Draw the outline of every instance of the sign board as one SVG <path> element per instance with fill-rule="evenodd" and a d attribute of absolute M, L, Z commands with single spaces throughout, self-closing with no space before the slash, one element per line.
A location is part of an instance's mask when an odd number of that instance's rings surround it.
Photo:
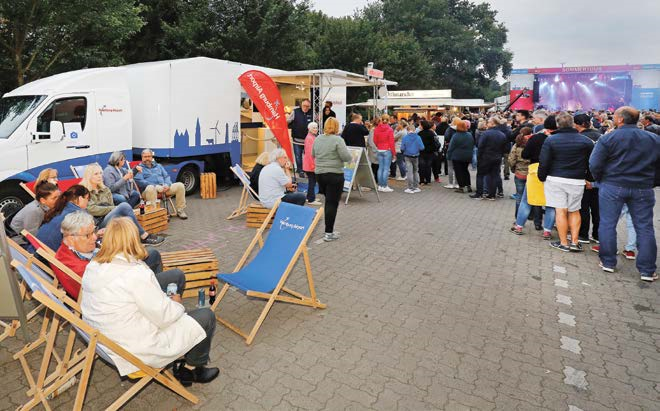
<path fill-rule="evenodd" d="M 11 320 L 19 320 L 22 325 L 27 324 L 27 319 L 18 284 L 19 284 L 16 272 L 10 267 L 11 256 L 4 229 L 0 231 L 0 319 Z M 28 329 L 24 325 L 23 330 L 25 341 L 29 341 Z M 4 228 L 4 215 L 0 214 L 0 223 Z M 0 325 L 9 326 L 0 320 Z"/>
<path fill-rule="evenodd" d="M 384 77 L 384 71 L 372 68 L 373 67 L 366 67 L 365 70 L 365 75 L 372 78 L 383 79 Z"/>
<path fill-rule="evenodd" d="M 390 91 L 387 93 L 387 97 L 396 99 L 397 98 L 452 98 L 452 89 L 444 89 L 442 90 L 408 90 Z"/>
<path fill-rule="evenodd" d="M 365 187 L 369 188 L 375 192 L 379 202 L 380 200 L 376 183 L 371 166 L 364 148 L 360 147 L 355 147 L 349 146 L 348 149 L 352 157 L 349 162 L 344 163 L 344 191 L 347 192 L 345 203 L 347 205 L 353 188 L 355 185 L 361 197 L 362 195 L 362 188 Z"/>

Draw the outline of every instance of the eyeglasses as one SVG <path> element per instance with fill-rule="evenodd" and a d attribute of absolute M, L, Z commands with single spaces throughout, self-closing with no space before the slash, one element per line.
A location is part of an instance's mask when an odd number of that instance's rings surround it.
<path fill-rule="evenodd" d="M 97 232 L 98 230 L 96 227 L 92 232 L 85 234 L 71 234 L 71 236 L 78 237 L 85 237 L 83 238 L 89 239 L 97 236 Z"/>

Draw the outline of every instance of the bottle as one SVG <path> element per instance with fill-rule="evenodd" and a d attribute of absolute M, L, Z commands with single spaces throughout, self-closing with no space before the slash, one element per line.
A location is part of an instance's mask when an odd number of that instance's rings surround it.
<path fill-rule="evenodd" d="M 140 201 L 139 209 L 139 213 L 140 215 L 144 215 L 145 213 L 145 204 L 143 200 Z"/>
<path fill-rule="evenodd" d="M 203 308 L 205 305 L 205 292 L 204 288 L 200 288 L 198 292 L 198 302 L 197 307 L 199 308 Z"/>
<path fill-rule="evenodd" d="M 216 280 L 211 280 L 211 282 L 209 290 L 209 305 L 213 305 L 215 301 L 216 297 Z"/>

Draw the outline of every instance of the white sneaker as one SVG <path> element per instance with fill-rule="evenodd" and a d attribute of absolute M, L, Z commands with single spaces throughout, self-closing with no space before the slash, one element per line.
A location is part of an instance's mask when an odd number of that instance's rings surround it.
<path fill-rule="evenodd" d="M 312 202 L 307 201 L 307 204 L 311 206 L 319 206 L 323 204 L 320 201 L 316 200 Z"/>
<path fill-rule="evenodd" d="M 384 186 L 382 191 L 385 192 L 393 192 L 394 190 L 388 186 L 385 187 Z"/>
<path fill-rule="evenodd" d="M 410 188 L 406 189 L 403 191 L 406 193 L 412 194 L 416 192 L 412 189 L 408 189 Z"/>
<path fill-rule="evenodd" d="M 454 184 L 452 188 L 456 189 L 460 188 L 458 184 Z"/>
<path fill-rule="evenodd" d="M 442 186 L 447 189 L 451 189 L 455 188 L 454 185 L 450 184 L 446 184 L 448 185 Z"/>
<path fill-rule="evenodd" d="M 422 191 L 420 188 L 417 188 L 413 189 L 413 191 L 414 193 L 418 193 Z"/>
<path fill-rule="evenodd" d="M 397 176 L 396 181 L 404 181 L 407 179 L 404 177 L 398 177 Z"/>
<path fill-rule="evenodd" d="M 326 242 L 330 242 L 336 240 L 337 240 L 340 238 L 338 234 L 339 233 L 325 233 L 323 239 Z"/>
<path fill-rule="evenodd" d="M 377 191 L 381 192 L 385 191 L 384 190 L 382 186 L 378 186 L 377 189 Z"/>

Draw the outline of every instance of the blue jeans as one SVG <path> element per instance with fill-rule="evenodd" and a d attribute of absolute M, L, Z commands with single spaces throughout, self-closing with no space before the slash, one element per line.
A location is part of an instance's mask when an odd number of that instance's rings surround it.
<path fill-rule="evenodd" d="M 407 168 L 404 156 L 401 152 L 397 156 L 396 164 L 399 169 L 401 177 L 406 179 L 407 173 Z"/>
<path fill-rule="evenodd" d="M 120 194 L 114 193 L 112 195 L 114 205 L 118 205 L 122 203 L 127 202 L 133 209 L 140 203 L 141 197 L 137 191 L 134 190 L 129 193 L 129 197 L 128 199 L 124 196 Z"/>
<path fill-rule="evenodd" d="M 99 229 L 105 227 L 113 218 L 118 217 L 127 217 L 132 220 L 138 229 L 140 236 L 142 236 L 145 232 L 138 222 L 133 211 L 132 207 L 127 203 L 122 203 L 117 206 L 111 211 L 105 215 L 102 221 L 98 226 Z"/>
<path fill-rule="evenodd" d="M 516 225 L 517 225 L 523 228 L 533 207 L 528 204 L 526 189 L 526 186 L 521 196 L 521 199 L 516 219 Z M 545 213 L 543 221 L 543 229 L 546 231 L 551 231 L 554 225 L 555 215 L 555 210 L 553 207 L 549 207 L 545 206 Z"/>
<path fill-rule="evenodd" d="M 293 147 L 296 166 L 296 172 L 301 173 L 304 171 L 302 169 L 303 165 L 303 161 L 302 161 L 304 150 L 304 146 L 302 145 L 296 144 L 294 141 Z"/>
<path fill-rule="evenodd" d="M 632 220 L 632 218 L 629 212 L 627 205 L 624 204 L 622 209 L 621 218 L 625 218 L 626 222 L 627 236 L 627 242 L 623 249 L 626 251 L 632 251 L 637 252 L 637 237 Z"/>
<path fill-rule="evenodd" d="M 388 150 L 379 150 L 377 154 L 378 162 L 379 164 L 377 180 L 379 186 L 383 187 L 387 187 L 388 185 L 389 168 L 392 160 L 392 152 Z"/>
<path fill-rule="evenodd" d="M 523 193 L 525 189 L 526 184 L 526 180 L 524 180 L 514 176 L 514 182 L 516 190 L 516 197 L 515 216 L 517 217 Z"/>
<path fill-rule="evenodd" d="M 638 271 L 642 274 L 650 275 L 656 272 L 657 247 L 653 223 L 653 210 L 655 203 L 655 194 L 653 189 L 624 188 L 604 183 L 599 185 L 600 224 L 599 229 L 600 250 L 599 254 L 602 264 L 606 267 L 612 268 L 616 266 L 617 239 L 616 226 L 624 206 L 627 205 L 637 237 L 637 244 L 638 252 L 636 263 Z"/>

